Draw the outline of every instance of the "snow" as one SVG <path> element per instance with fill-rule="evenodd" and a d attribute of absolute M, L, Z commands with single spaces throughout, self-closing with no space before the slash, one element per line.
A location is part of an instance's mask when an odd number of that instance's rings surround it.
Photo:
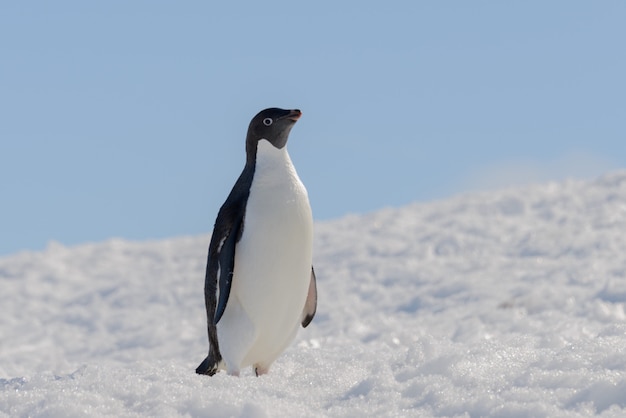
<path fill-rule="evenodd" d="M 211 378 L 193 373 L 208 348 L 202 292 L 208 235 L 147 242 L 116 240 L 68 248 L 52 242 L 44 252 L 24 252 L 0 258 L 0 415 L 63 417 L 98 416 L 212 416 L 258 417 L 295 416 L 620 417 L 626 415 L 626 172 L 615 172 L 593 181 L 569 181 L 458 196 L 447 200 L 418 204 L 317 223 L 314 254 L 319 294 L 318 315 L 274 365 L 269 375 L 257 378 L 247 369 L 239 379 L 221 373 Z"/>

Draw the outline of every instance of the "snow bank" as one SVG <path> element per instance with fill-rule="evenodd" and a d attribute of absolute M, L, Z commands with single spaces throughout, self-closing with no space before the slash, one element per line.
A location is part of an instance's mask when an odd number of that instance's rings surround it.
<path fill-rule="evenodd" d="M 257 378 L 248 370 L 239 379 L 220 374 L 210 378 L 193 374 L 207 349 L 202 289 L 208 235 L 142 243 L 117 240 L 69 248 L 53 243 L 43 253 L 22 253 L 0 258 L 0 412 L 12 416 L 231 416 L 254 417 L 293 416 L 482 416 L 535 417 L 626 416 L 626 172 L 616 172 L 591 182 L 565 182 L 460 196 L 439 202 L 420 204 L 316 224 L 315 262 L 320 298 L 317 317 L 275 364 L 269 375 Z"/>

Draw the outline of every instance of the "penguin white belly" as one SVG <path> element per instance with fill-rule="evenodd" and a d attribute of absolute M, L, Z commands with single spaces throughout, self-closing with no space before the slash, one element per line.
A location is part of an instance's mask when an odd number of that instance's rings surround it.
<path fill-rule="evenodd" d="M 311 273 L 313 227 L 312 216 L 307 193 L 292 164 L 286 149 L 277 149 L 264 139 L 258 142 L 256 166 L 245 213 L 243 234 L 236 247 L 234 272 L 229 300 L 222 319 L 217 325 L 218 339 L 227 368 L 238 368 L 253 365 L 267 369 L 293 339 L 299 326 L 308 291 Z"/>

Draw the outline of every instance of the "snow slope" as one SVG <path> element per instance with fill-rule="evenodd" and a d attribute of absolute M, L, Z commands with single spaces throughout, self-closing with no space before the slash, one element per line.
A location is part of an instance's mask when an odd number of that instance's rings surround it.
<path fill-rule="evenodd" d="M 269 375 L 256 378 L 248 369 L 240 379 L 220 374 L 210 378 L 193 374 L 208 349 L 202 293 L 208 235 L 141 243 L 115 240 L 69 248 L 54 243 L 41 253 L 24 252 L 0 259 L 0 413 L 12 416 L 230 416 L 253 417 L 296 416 L 480 416 L 533 417 L 626 416 L 626 172 L 616 172 L 594 181 L 553 183 L 515 189 L 465 195 L 442 201 L 408 206 L 316 224 L 315 260 L 320 297 L 317 317 L 275 364 Z"/>

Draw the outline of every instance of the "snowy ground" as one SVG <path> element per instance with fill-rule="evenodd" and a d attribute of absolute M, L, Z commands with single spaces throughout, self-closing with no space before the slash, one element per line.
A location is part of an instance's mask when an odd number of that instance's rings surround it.
<path fill-rule="evenodd" d="M 275 364 L 269 375 L 257 378 L 248 370 L 239 379 L 220 374 L 211 378 L 193 373 L 207 351 L 202 290 L 208 235 L 142 243 L 115 240 L 69 248 L 54 243 L 41 253 L 26 252 L 0 258 L 0 416 L 230 416 L 253 417 L 296 416 L 481 416 L 528 417 L 626 416 L 626 172 L 616 172 L 592 182 L 566 182 L 469 195 L 316 224 L 315 262 L 320 296 L 317 318 Z"/>

